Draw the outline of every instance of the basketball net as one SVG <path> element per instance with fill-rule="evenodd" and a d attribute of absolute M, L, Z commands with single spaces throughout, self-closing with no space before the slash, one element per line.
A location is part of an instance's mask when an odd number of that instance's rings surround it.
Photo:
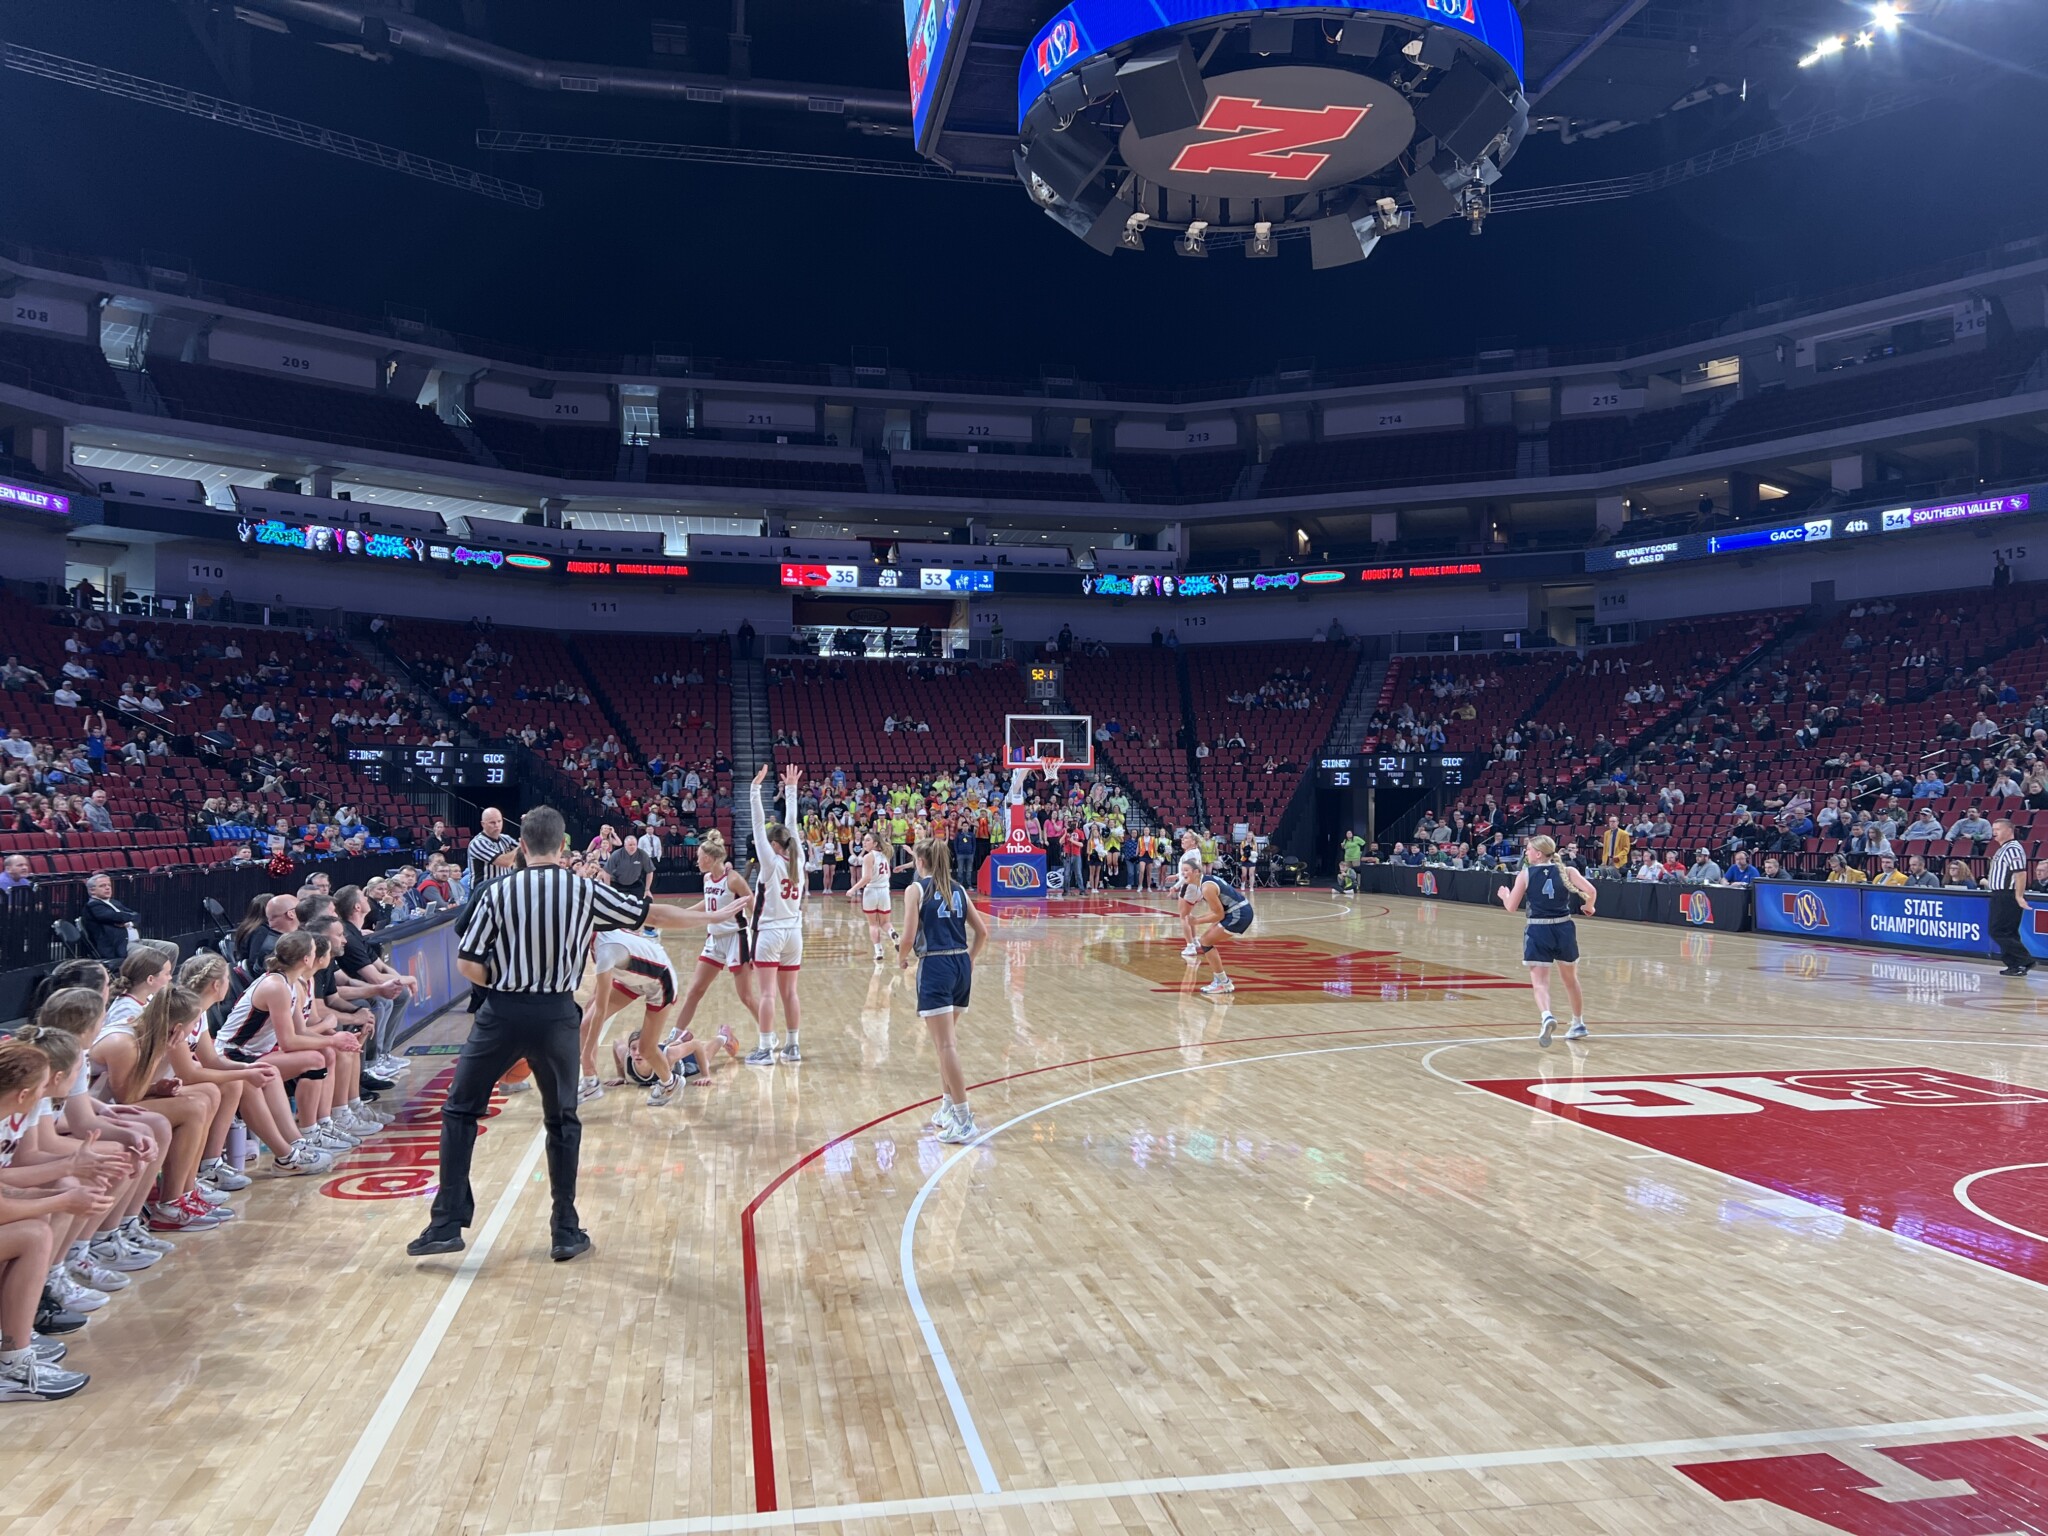
<path fill-rule="evenodd" d="M 1006 806 L 1007 836 L 1006 845 L 1009 852 L 1029 852 L 1032 846 L 1028 830 L 1024 788 L 1029 775 L 1033 770 L 1031 765 L 1022 765 L 1014 769 Z M 1061 760 L 1048 757 L 1037 759 L 1037 768 L 1048 780 L 1056 785 Z"/>

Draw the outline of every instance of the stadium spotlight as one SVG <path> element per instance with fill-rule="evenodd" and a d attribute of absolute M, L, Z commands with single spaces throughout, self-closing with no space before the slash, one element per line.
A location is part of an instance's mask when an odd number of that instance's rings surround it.
<path fill-rule="evenodd" d="M 1898 31 L 1902 21 L 1900 9 L 1892 0 L 1880 0 L 1872 8 L 1872 21 L 1875 27 L 1888 33 L 1894 33 Z"/>
<path fill-rule="evenodd" d="M 1140 251 L 1144 248 L 1143 233 L 1151 218 L 1149 213 L 1142 211 L 1132 212 L 1126 222 L 1119 241 L 1124 248 Z"/>
<path fill-rule="evenodd" d="M 1799 67 L 1804 68 L 1809 67 L 1842 52 L 1847 45 L 1847 39 L 1839 34 L 1824 39 L 1817 43 L 1811 52 L 1799 60 Z"/>
<path fill-rule="evenodd" d="M 1198 219 L 1191 222 L 1177 248 L 1181 255 L 1192 257 L 1207 257 L 1206 240 L 1210 222 Z"/>
<path fill-rule="evenodd" d="M 1271 221 L 1259 221 L 1254 224 L 1251 239 L 1246 247 L 1245 253 L 1248 258 L 1270 258 L 1276 256 L 1277 250 Z"/>

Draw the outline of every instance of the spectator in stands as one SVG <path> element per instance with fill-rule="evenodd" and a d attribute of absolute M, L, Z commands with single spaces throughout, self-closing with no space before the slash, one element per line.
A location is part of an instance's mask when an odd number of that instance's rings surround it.
<path fill-rule="evenodd" d="M 645 894 L 650 888 L 652 868 L 650 861 L 640 852 L 638 836 L 627 834 L 620 846 L 607 857 L 604 864 L 605 873 L 615 887 L 624 892 L 635 895 Z"/>
<path fill-rule="evenodd" d="M 1906 886 L 1909 882 L 1907 875 L 1899 869 L 1895 858 L 1888 854 L 1879 858 L 1879 872 L 1871 878 L 1870 883 L 1877 886 L 1898 887 Z"/>
<path fill-rule="evenodd" d="M 1980 710 L 1970 729 L 1969 738 L 1972 742 L 1982 742 L 1994 740 L 2002 734 L 1997 722 L 1986 713 Z"/>
<path fill-rule="evenodd" d="M 87 901 L 80 919 L 80 927 L 88 955 L 113 965 L 126 957 L 131 943 L 138 941 L 141 914 L 115 899 L 112 877 L 102 871 L 89 877 L 85 886 Z"/>
<path fill-rule="evenodd" d="M 1973 891 L 1983 889 L 1981 883 L 1975 879 L 1968 864 L 1963 859 L 1951 859 L 1946 868 L 1944 883 L 1947 888 Z"/>
<path fill-rule="evenodd" d="M 52 702 L 59 707 L 68 709 L 81 707 L 82 697 L 72 685 L 71 679 L 64 679 L 52 695 Z"/>
<path fill-rule="evenodd" d="M 1983 816 L 1980 808 L 1972 804 L 1947 830 L 1947 840 L 1954 841 L 1966 839 L 1980 844 L 1989 840 L 1992 834 L 1991 823 Z"/>
<path fill-rule="evenodd" d="M 1724 882 L 1731 885 L 1742 885 L 1751 883 L 1758 878 L 1759 871 L 1752 862 L 1750 853 L 1746 849 L 1736 851 L 1723 877 Z"/>
<path fill-rule="evenodd" d="M 1934 815 L 1932 806 L 1922 806 L 1912 823 L 1908 825 L 1903 834 L 1906 840 L 1932 840 L 1944 838 L 1944 830 L 1939 818 Z"/>
<path fill-rule="evenodd" d="M 7 891 L 30 886 L 34 883 L 28 856 L 21 854 L 10 854 L 0 865 L 0 891 Z"/>
<path fill-rule="evenodd" d="M 1685 873 L 1685 878 L 1695 883 L 1724 884 L 1724 870 L 1713 858 L 1709 849 L 1703 847 L 1696 850 L 1694 861 Z"/>
<path fill-rule="evenodd" d="M 1635 856 L 1636 862 L 1628 869 L 1628 878 L 1639 882 L 1658 883 L 1666 878 L 1665 865 L 1651 849 L 1638 849 Z"/>
<path fill-rule="evenodd" d="M 87 825 L 95 832 L 108 833 L 115 831 L 115 825 L 108 801 L 107 791 L 103 788 L 94 790 L 84 805 L 84 814 Z"/>
<path fill-rule="evenodd" d="M 1917 854 L 1908 858 L 1904 883 L 1909 887 L 1922 888 L 1939 888 L 1941 884 L 1940 877 L 1928 869 L 1925 859 Z"/>
<path fill-rule="evenodd" d="M 1622 826 L 1618 815 L 1609 815 L 1600 839 L 1600 864 L 1617 869 L 1629 869 L 1632 839 L 1628 830 Z"/>
<path fill-rule="evenodd" d="M 8 729 L 5 737 L 0 739 L 0 753 L 18 763 L 33 767 L 36 761 L 36 747 L 24 735 L 19 726 Z"/>

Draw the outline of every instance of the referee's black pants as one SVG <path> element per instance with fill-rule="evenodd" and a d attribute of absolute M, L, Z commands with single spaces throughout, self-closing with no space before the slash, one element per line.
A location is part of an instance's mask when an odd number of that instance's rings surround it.
<path fill-rule="evenodd" d="M 2007 968 L 2029 969 L 2034 964 L 2033 958 L 2021 940 L 2022 910 L 2014 893 L 2009 888 L 1992 891 L 1990 898 L 1989 931 Z"/>
<path fill-rule="evenodd" d="M 576 1102 L 580 1067 L 580 1011 L 571 993 L 523 994 L 494 991 L 488 995 L 461 1050 L 444 1108 L 440 1144 L 440 1181 L 428 1230 L 448 1236 L 473 1223 L 475 1209 L 469 1173 L 479 1122 L 486 1114 L 492 1089 L 515 1061 L 523 1058 L 531 1065 L 542 1105 L 553 1206 L 552 1233 L 557 1242 L 581 1231 L 575 1204 L 581 1132 Z"/>

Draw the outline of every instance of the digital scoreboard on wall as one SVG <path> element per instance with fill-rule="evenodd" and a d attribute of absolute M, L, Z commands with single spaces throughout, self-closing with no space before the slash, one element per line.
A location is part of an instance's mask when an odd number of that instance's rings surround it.
<path fill-rule="evenodd" d="M 1475 771 L 1483 759 L 1455 753 L 1418 754 L 1392 753 L 1318 758 L 1318 782 L 1331 789 L 1370 785 L 1377 788 L 1464 788 L 1469 771 Z"/>
<path fill-rule="evenodd" d="M 417 747 L 395 745 L 349 747 L 347 760 L 373 782 L 396 787 L 427 786 L 449 789 L 494 787 L 508 784 L 509 757 L 505 751 L 493 748 Z"/>

